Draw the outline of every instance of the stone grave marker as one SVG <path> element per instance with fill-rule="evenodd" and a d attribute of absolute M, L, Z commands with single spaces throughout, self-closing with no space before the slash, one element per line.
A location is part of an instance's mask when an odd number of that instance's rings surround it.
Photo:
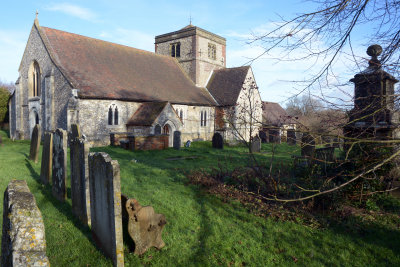
<path fill-rule="evenodd" d="M 29 159 L 37 163 L 38 159 L 39 150 L 40 146 L 41 134 L 41 128 L 39 124 L 36 124 L 32 132 L 30 147 L 30 152 Z"/>
<path fill-rule="evenodd" d="M 290 145 L 296 145 L 296 132 L 293 130 L 287 130 L 287 144 Z"/>
<path fill-rule="evenodd" d="M 89 176 L 88 163 L 89 147 L 88 143 L 81 138 L 76 137 L 71 139 L 70 148 L 70 162 L 71 184 L 71 189 L 72 211 L 81 221 L 83 223 L 90 226 L 90 206 L 89 183 Z"/>
<path fill-rule="evenodd" d="M 223 149 L 223 138 L 221 134 L 217 132 L 215 133 L 214 134 L 212 138 L 212 147 L 215 148 L 219 149 Z"/>
<path fill-rule="evenodd" d="M 127 223 L 127 230 L 130 236 L 134 242 L 134 254 L 141 255 L 147 251 L 151 247 L 155 247 L 158 249 L 160 249 L 166 245 L 162 239 L 162 231 L 166 222 L 165 216 L 163 214 L 159 214 L 155 213 L 153 207 L 147 206 L 142 207 L 136 199 L 130 199 L 123 195 L 121 199 L 122 199 L 122 205 L 124 217 L 129 217 L 124 219 L 124 223 Z"/>
<path fill-rule="evenodd" d="M 2 245 L 1 246 L 1 266 L 11 267 L 15 266 L 50 266 L 46 253 L 46 246 L 45 229 L 42 216 L 35 200 L 34 196 L 30 191 L 25 180 L 11 180 L 4 193 L 3 210 Z"/>
<path fill-rule="evenodd" d="M 259 131 L 259 136 L 261 140 L 262 143 L 267 143 L 268 139 L 267 141 L 267 134 L 263 131 Z"/>
<path fill-rule="evenodd" d="M 66 190 L 67 158 L 67 135 L 68 137 L 67 131 L 61 129 L 57 129 L 53 135 L 53 155 L 52 162 L 53 160 L 52 173 L 52 193 L 55 198 L 61 201 L 65 201 L 66 197 Z"/>
<path fill-rule="evenodd" d="M 179 131 L 174 131 L 173 138 L 173 148 L 177 150 L 180 150 L 181 146 L 181 132 Z"/>
<path fill-rule="evenodd" d="M 113 260 L 114 266 L 124 266 L 123 241 L 123 237 L 121 207 L 120 172 L 119 164 L 116 160 L 112 160 L 110 156 L 103 152 L 89 153 L 89 176 L 91 228 L 93 238 L 98 247 L 109 257 Z"/>
<path fill-rule="evenodd" d="M 260 137 L 256 136 L 255 136 L 251 142 L 250 147 L 251 152 L 253 153 L 257 153 L 261 152 L 261 141 Z"/>
<path fill-rule="evenodd" d="M 189 148 L 191 145 L 191 140 L 187 140 L 189 141 L 186 141 L 185 146 L 187 148 Z"/>
<path fill-rule="evenodd" d="M 53 133 L 51 132 L 45 132 L 44 136 L 44 140 L 42 152 L 41 171 L 40 176 L 42 183 L 46 184 L 50 183 L 52 167 L 53 147 Z"/>
<path fill-rule="evenodd" d="M 72 124 L 71 127 L 71 139 L 77 138 L 81 138 L 82 137 L 80 132 L 80 128 L 78 124 Z"/>
<path fill-rule="evenodd" d="M 304 157 L 312 158 L 314 157 L 315 147 L 315 141 L 312 135 L 308 133 L 303 133 L 302 139 L 301 142 L 301 155 Z"/>

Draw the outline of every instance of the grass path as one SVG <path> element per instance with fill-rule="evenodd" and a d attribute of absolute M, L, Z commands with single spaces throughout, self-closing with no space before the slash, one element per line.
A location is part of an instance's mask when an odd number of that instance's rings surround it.
<path fill-rule="evenodd" d="M 116 148 L 96 148 L 91 151 L 105 151 L 120 163 L 122 193 L 139 200 L 142 205 L 152 205 L 156 212 L 166 214 L 167 222 L 162 236 L 167 246 L 159 251 L 152 249 L 141 257 L 125 253 L 125 266 L 141 266 L 145 265 L 162 266 L 329 266 L 400 266 L 400 231 L 381 224 L 371 225 L 358 221 L 348 227 L 333 227 L 326 229 L 315 229 L 291 222 L 281 222 L 257 217 L 249 214 L 238 202 L 224 203 L 215 196 L 204 194 L 198 187 L 186 184 L 184 172 L 195 168 L 209 168 L 218 164 L 241 165 L 246 164 L 246 152 L 244 148 L 228 148 L 222 151 L 210 149 L 208 143 L 200 143 L 191 148 L 180 151 L 169 150 L 156 152 L 131 152 Z M 52 266 L 112 266 L 111 262 L 98 251 L 92 241 L 89 228 L 83 227 L 72 215 L 70 198 L 63 205 L 52 197 L 50 187 L 41 185 L 39 181 L 40 161 L 36 164 L 27 160 L 29 149 L 29 142 L 25 141 L 10 142 L 2 131 L 4 146 L 0 146 L 0 189 L 3 193 L 10 179 L 25 179 L 35 197 L 43 216 L 46 231 L 47 253 Z M 283 162 L 290 161 L 287 153 L 279 153 L 276 161 Z M 261 161 L 268 163 L 269 153 L 258 155 Z M 288 152 L 291 148 L 280 145 L 279 152 Z M 188 157 L 181 160 L 167 160 L 180 157 Z M 4 200 L 0 197 L 0 206 L 2 210 Z M 263 146 L 264 152 L 269 147 Z"/>

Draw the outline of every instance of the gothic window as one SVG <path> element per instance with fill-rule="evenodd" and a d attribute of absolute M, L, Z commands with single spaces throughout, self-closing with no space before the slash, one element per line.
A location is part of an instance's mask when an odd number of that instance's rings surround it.
<path fill-rule="evenodd" d="M 183 122 L 183 111 L 181 108 L 179 115 L 180 118 Z"/>
<path fill-rule="evenodd" d="M 113 123 L 113 113 L 112 108 L 110 105 L 108 112 L 108 125 L 112 125 Z"/>
<path fill-rule="evenodd" d="M 167 124 L 163 127 L 163 134 L 168 135 L 170 134 L 169 127 Z"/>
<path fill-rule="evenodd" d="M 118 115 L 118 109 L 119 108 L 115 107 L 114 114 L 114 125 L 118 125 L 118 118 L 119 120 Z"/>
<path fill-rule="evenodd" d="M 155 127 L 154 132 L 155 135 L 160 135 L 161 133 L 161 126 L 157 124 Z"/>
<path fill-rule="evenodd" d="M 213 59 L 215 60 L 216 58 L 216 45 L 214 44 L 208 43 L 208 58 Z"/>
<path fill-rule="evenodd" d="M 173 43 L 175 44 L 171 44 L 170 47 L 171 56 L 174 57 L 180 57 L 180 43 Z"/>
<path fill-rule="evenodd" d="M 202 116 L 204 116 L 203 121 L 203 126 L 206 126 L 207 124 L 207 115 L 206 111 L 204 111 L 204 115 Z"/>
<path fill-rule="evenodd" d="M 114 104 L 113 104 L 109 107 L 108 112 L 108 125 L 118 125 L 119 123 L 119 115 L 117 106 Z"/>
<path fill-rule="evenodd" d="M 30 83 L 29 81 L 30 87 L 30 96 L 32 97 L 36 97 L 40 96 L 40 92 L 41 78 L 40 68 L 37 62 L 35 61 L 30 69 L 29 77 Z"/>

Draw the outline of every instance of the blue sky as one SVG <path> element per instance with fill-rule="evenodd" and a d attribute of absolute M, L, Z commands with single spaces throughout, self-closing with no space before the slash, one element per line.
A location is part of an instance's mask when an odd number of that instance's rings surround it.
<path fill-rule="evenodd" d="M 259 33 L 272 28 L 275 22 L 281 21 L 279 15 L 288 18 L 293 17 L 296 13 L 311 10 L 311 6 L 299 0 L 255 0 L 239 1 L 231 0 L 211 1 L 207 0 L 197 1 L 133 1 L 108 0 L 86 1 L 22 1 L 16 0 L 2 2 L 0 30 L 0 80 L 7 82 L 15 81 L 18 77 L 18 68 L 35 16 L 35 11 L 39 11 L 39 21 L 40 25 L 130 46 L 154 52 L 154 36 L 180 29 L 189 24 L 189 18 L 192 17 L 192 24 L 227 38 L 227 67 L 241 66 L 263 51 L 259 46 L 245 44 L 253 32 Z M 263 57 L 252 64 L 253 69 L 263 100 L 283 103 L 290 96 L 296 91 L 293 84 L 288 80 L 300 80 L 307 76 L 309 70 L 306 65 L 299 62 L 286 62 L 277 64 L 271 57 Z M 364 56 L 366 47 L 359 50 L 360 56 Z M 355 75 L 349 73 L 347 80 Z"/>

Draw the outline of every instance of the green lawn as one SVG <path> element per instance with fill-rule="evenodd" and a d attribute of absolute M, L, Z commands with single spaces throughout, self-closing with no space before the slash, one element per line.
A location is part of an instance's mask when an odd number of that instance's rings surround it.
<path fill-rule="evenodd" d="M 120 164 L 122 193 L 139 200 L 142 205 L 152 205 L 156 212 L 165 214 L 167 222 L 162 235 L 166 245 L 161 251 L 152 249 L 140 257 L 125 252 L 125 266 L 153 265 L 158 266 L 331 266 L 400 266 L 400 230 L 391 224 L 379 223 L 372 224 L 356 218 L 350 224 L 317 229 L 292 222 L 284 222 L 252 216 L 237 200 L 226 204 L 214 196 L 206 194 L 198 187 L 186 184 L 185 172 L 200 168 L 209 169 L 218 165 L 232 167 L 246 165 L 248 161 L 245 147 L 227 147 L 223 151 L 212 149 L 209 142 L 194 143 L 190 149 L 175 150 L 130 152 L 117 148 L 104 147 L 91 150 L 108 152 Z M 50 187 L 39 184 L 40 161 L 36 164 L 27 160 L 29 149 L 29 141 L 10 141 L 1 130 L 4 145 L 0 147 L 0 188 L 3 193 L 10 179 L 25 179 L 35 197 L 45 223 L 48 256 L 52 266 L 112 266 L 111 261 L 103 256 L 94 245 L 88 228 L 83 226 L 71 213 L 71 199 L 62 205 L 52 197 Z M 295 148 L 279 144 L 274 161 L 283 164 L 290 164 L 290 155 L 299 153 Z M 263 144 L 263 153 L 257 155 L 258 160 L 264 164 L 270 163 L 271 147 Z M 0 198 L 0 208 L 4 207 Z"/>

